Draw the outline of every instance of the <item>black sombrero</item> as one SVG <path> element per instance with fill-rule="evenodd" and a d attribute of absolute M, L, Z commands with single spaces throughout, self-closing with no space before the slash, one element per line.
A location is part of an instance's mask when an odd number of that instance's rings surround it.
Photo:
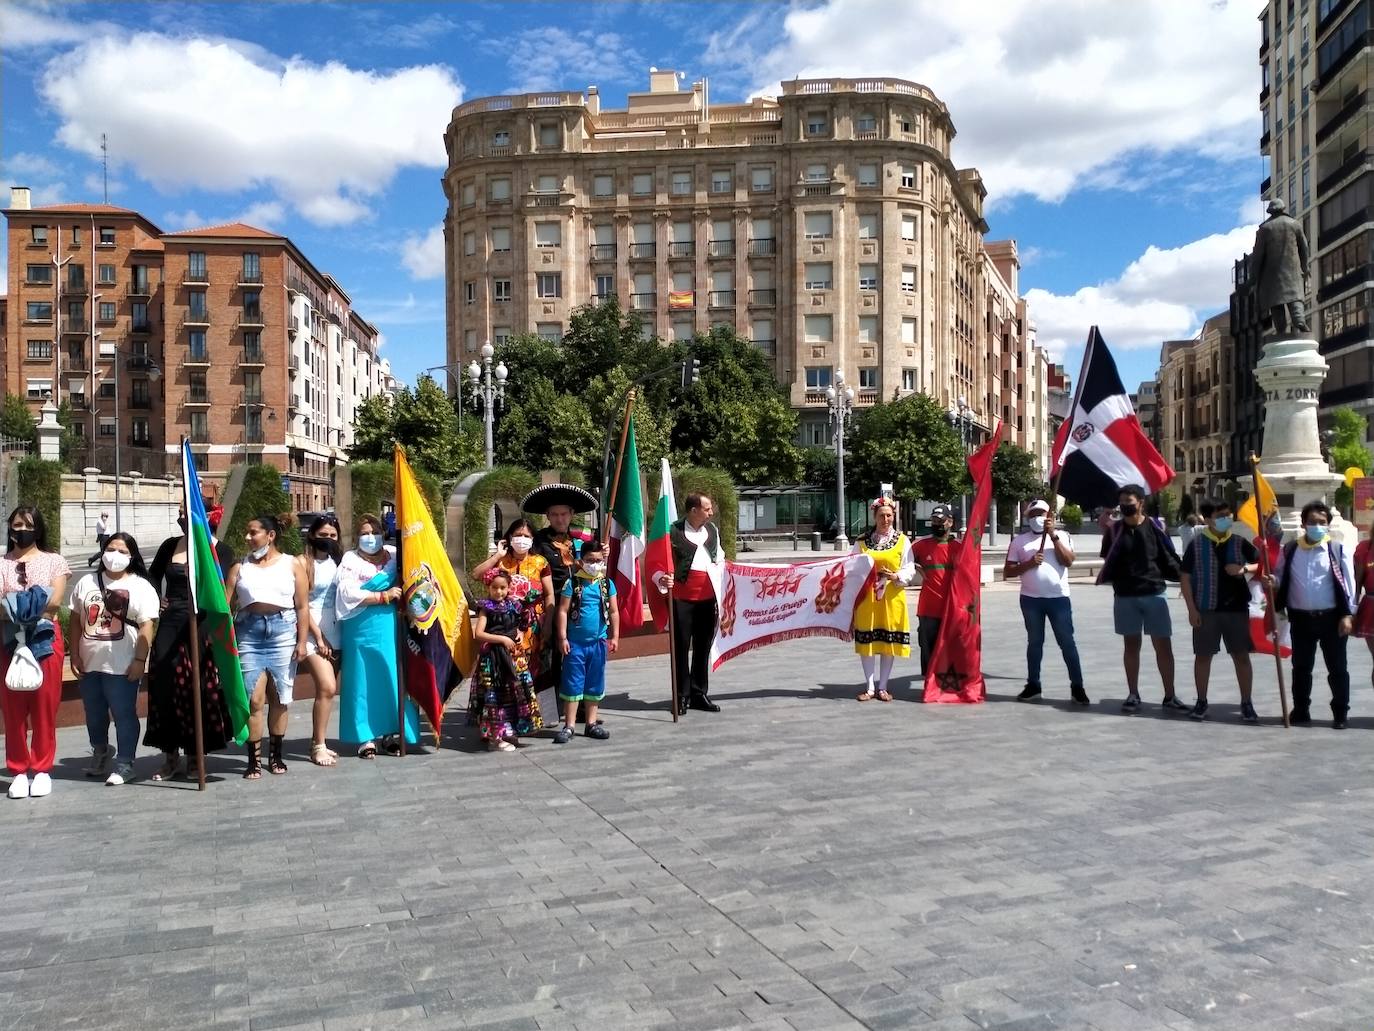
<path fill-rule="evenodd" d="M 574 513 L 583 513 L 595 511 L 599 505 L 593 495 L 583 488 L 563 483 L 544 484 L 529 492 L 521 502 L 521 509 L 528 513 L 545 515 L 550 507 L 557 505 L 565 505 L 570 507 Z"/>

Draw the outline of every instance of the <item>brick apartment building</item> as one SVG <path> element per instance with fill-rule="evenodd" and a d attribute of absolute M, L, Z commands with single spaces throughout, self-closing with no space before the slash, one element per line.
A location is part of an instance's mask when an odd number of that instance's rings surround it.
<path fill-rule="evenodd" d="M 631 94 L 624 110 L 602 110 L 598 89 L 479 98 L 456 107 L 445 137 L 447 350 L 449 362 L 467 362 L 484 341 L 530 332 L 557 340 L 578 306 L 614 295 L 642 317 L 645 333 L 678 340 L 723 324 L 753 342 L 769 358 L 800 414 L 803 443 L 829 444 L 824 394 L 841 369 L 860 406 L 920 390 L 952 410 L 965 397 L 981 436 L 1000 415 L 1011 438 L 1046 459 L 1049 439 L 1045 362 L 1017 289 L 1015 243 L 984 244 L 983 185 L 976 170 L 955 168 L 948 155 L 954 129 L 946 106 L 925 86 L 892 78 L 801 80 L 783 83 L 780 98 L 714 106 L 704 79 L 680 90 L 676 72 L 651 70 L 649 91 Z"/>
<path fill-rule="evenodd" d="M 346 459 L 357 406 L 366 396 L 393 387 L 388 362 L 378 357 L 378 330 L 351 309 L 348 296 L 332 276 L 319 272 L 288 238 L 239 223 L 166 234 L 138 212 L 108 205 L 72 204 L 31 208 L 26 188 L 15 188 L 7 216 L 9 255 L 4 386 L 39 408 L 46 397 L 71 404 L 87 445 L 79 460 L 108 472 L 119 467 L 154 477 L 176 472 L 181 436 L 189 437 L 198 468 L 214 483 L 236 463 L 269 464 L 281 470 L 297 511 L 329 508 L 333 503 L 332 470 Z"/>

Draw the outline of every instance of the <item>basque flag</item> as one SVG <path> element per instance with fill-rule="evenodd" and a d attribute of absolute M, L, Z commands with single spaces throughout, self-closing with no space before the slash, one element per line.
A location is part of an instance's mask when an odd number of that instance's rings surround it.
<path fill-rule="evenodd" d="M 1096 325 L 1090 331 L 1073 409 L 1057 433 L 1052 454 L 1052 468 L 1060 495 L 1086 509 L 1116 505 L 1120 487 L 1130 484 L 1142 485 L 1149 494 L 1157 493 L 1174 478 L 1175 473 L 1146 436 L 1136 416 L 1113 359 Z"/>

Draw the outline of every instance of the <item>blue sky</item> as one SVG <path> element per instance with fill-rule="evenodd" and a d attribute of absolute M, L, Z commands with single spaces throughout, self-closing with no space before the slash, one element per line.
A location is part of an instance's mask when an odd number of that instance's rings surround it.
<path fill-rule="evenodd" d="M 1193 334 L 1204 317 L 1226 308 L 1231 262 L 1248 248 L 1260 210 L 1258 0 L 1055 0 L 984 0 L 974 8 L 931 0 L 821 0 L 787 3 L 41 3 L 0 0 L 1 94 L 0 185 L 29 184 L 38 203 L 101 200 L 99 133 L 110 135 L 109 202 L 138 209 L 167 231 L 238 219 L 283 233 L 347 288 L 358 310 L 380 326 L 395 373 L 411 382 L 420 368 L 443 361 L 442 254 L 435 231 L 444 211 L 442 134 L 454 103 L 494 93 L 599 85 L 605 106 L 620 106 L 628 90 L 645 88 L 650 64 L 709 79 L 713 101 L 734 102 L 796 76 L 886 74 L 924 82 L 948 104 L 957 130 L 955 159 L 981 169 L 989 192 L 990 238 L 1015 237 L 1023 256 L 1022 282 L 1042 341 L 1075 372 L 1088 325 L 1098 321 L 1130 386 L 1154 373 L 1160 340 Z"/>

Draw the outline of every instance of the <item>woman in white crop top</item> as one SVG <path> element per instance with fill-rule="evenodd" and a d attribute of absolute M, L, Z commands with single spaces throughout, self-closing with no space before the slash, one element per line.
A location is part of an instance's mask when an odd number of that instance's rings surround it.
<path fill-rule="evenodd" d="M 270 676 L 274 695 L 266 713 L 270 740 L 268 770 L 275 775 L 288 772 L 281 753 L 298 660 L 306 656 L 306 642 L 310 624 L 307 577 L 293 557 L 278 550 L 277 540 L 284 527 L 283 520 L 266 514 L 248 521 L 245 538 L 250 553 L 230 569 L 226 583 L 227 594 L 236 611 L 235 630 L 245 689 L 250 695 L 248 758 L 245 780 L 261 777 L 261 740 L 264 728 L 264 705 L 268 702 L 267 683 Z"/>

